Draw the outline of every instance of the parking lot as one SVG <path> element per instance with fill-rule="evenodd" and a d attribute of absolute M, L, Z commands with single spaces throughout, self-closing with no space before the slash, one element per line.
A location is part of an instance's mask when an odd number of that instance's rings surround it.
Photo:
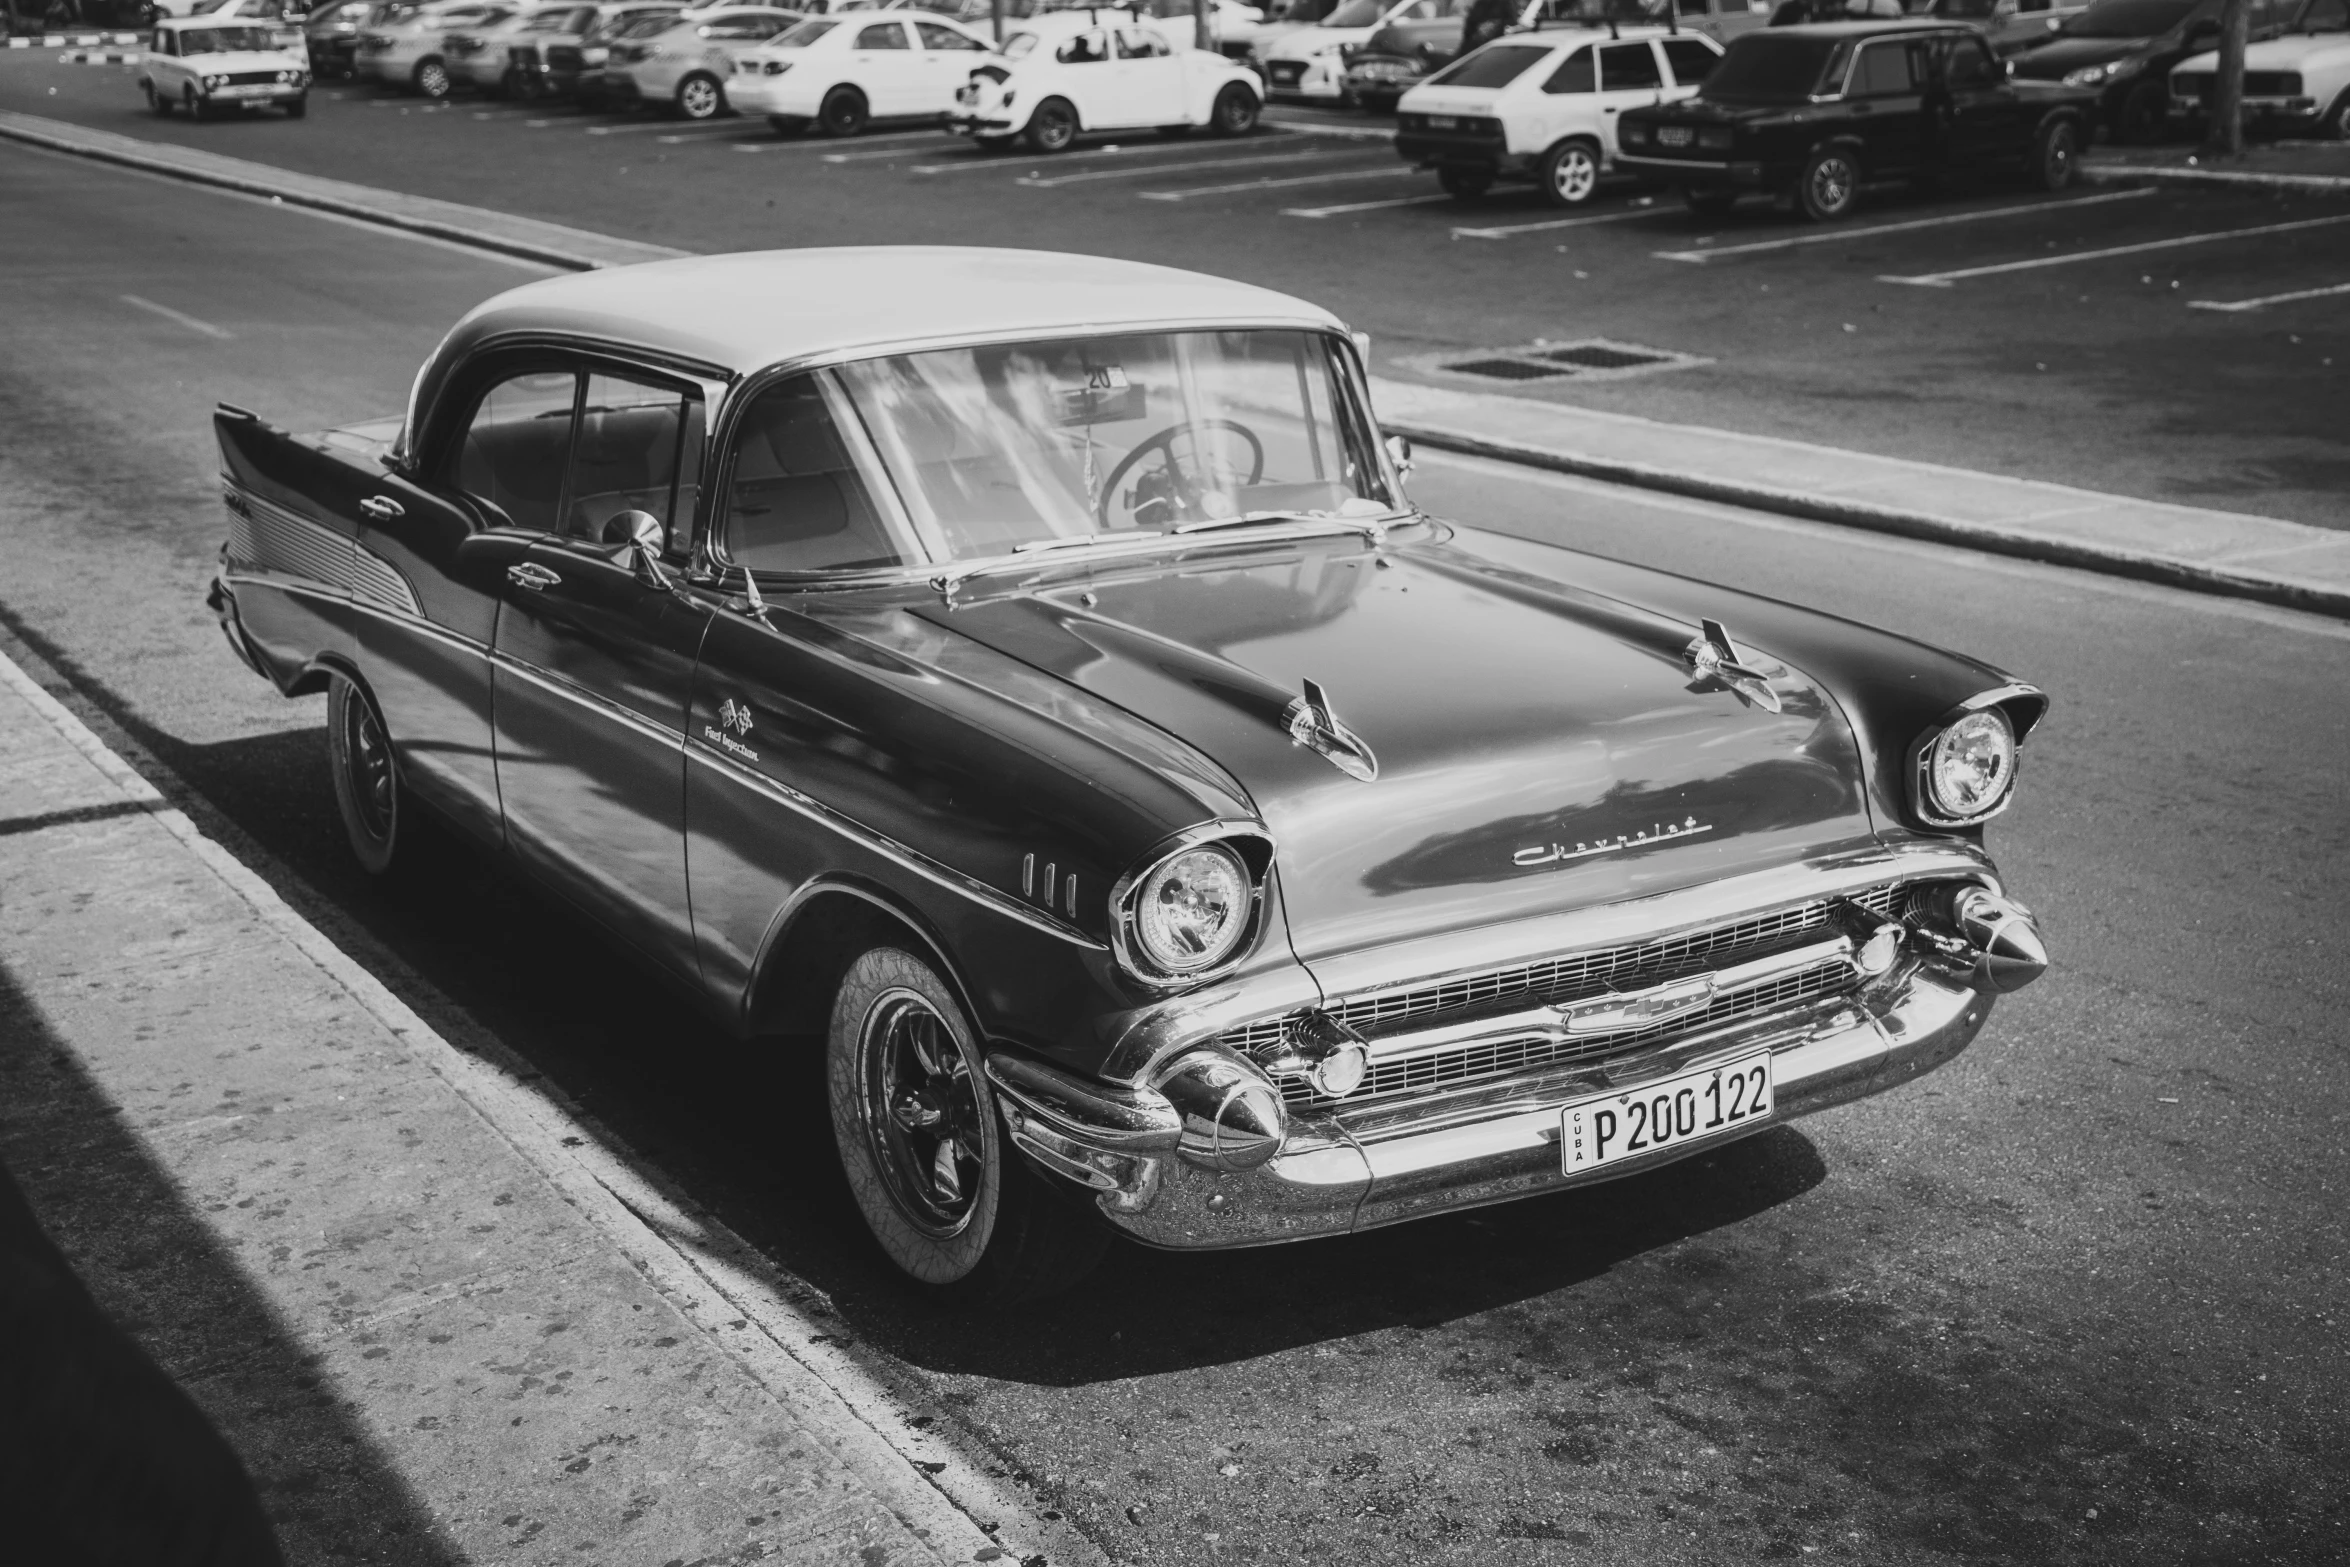
<path fill-rule="evenodd" d="M 369 86 L 327 84 L 301 124 L 270 117 L 202 124 L 147 118 L 123 69 L 16 52 L 0 58 L 0 105 L 356 181 L 491 206 L 693 249 L 856 242 L 1029 244 L 1092 250 L 1217 271 L 1324 298 L 1373 336 L 1376 365 L 1389 373 L 1495 387 L 1441 368 L 1516 345 L 1592 341 L 1655 352 L 1651 362 L 1505 385 L 1511 393 L 2337 526 L 2350 524 L 2350 469 L 2337 438 L 2341 375 L 2350 364 L 2350 192 L 2084 184 L 2052 197 L 1997 183 L 1932 192 L 1883 189 L 1848 224 L 1816 229 L 1761 204 L 1705 220 L 1665 193 L 1624 185 L 1565 215 L 1523 187 L 1456 202 L 1392 154 L 1387 120 L 1275 106 L 1257 136 L 1090 140 L 1061 157 L 984 153 L 932 129 L 887 127 L 850 141 L 780 137 L 754 118 L 702 123 L 457 97 L 434 104 Z"/>

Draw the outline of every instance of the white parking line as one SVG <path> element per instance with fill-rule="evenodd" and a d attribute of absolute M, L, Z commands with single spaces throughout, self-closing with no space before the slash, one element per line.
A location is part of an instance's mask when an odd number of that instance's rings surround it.
<path fill-rule="evenodd" d="M 1312 150 L 1175 163 L 1145 164 L 1122 168 L 1090 170 L 1071 175 L 1022 177 L 1017 183 L 1038 188 L 1050 188 L 1079 183 L 1169 173 L 1263 166 L 1269 164 L 1341 159 L 1360 155 L 1350 149 Z"/>
<path fill-rule="evenodd" d="M 1051 163 L 1057 165 L 1078 160 L 1108 157 L 1121 158 L 1143 153 L 1165 152 L 1180 155 L 1197 155 L 1198 144 L 1146 135 L 1143 140 L 1114 142 L 1049 156 Z M 950 162 L 919 166 L 909 172 L 929 174 L 986 170 L 1018 166 L 1022 158 L 1035 156 L 1022 149 L 1019 153 L 1007 155 L 995 153 L 966 142 L 970 149 L 967 155 Z M 1275 146 L 1287 138 L 1268 138 Z"/>
<path fill-rule="evenodd" d="M 755 128 L 736 122 L 729 122 L 721 126 L 712 126 L 684 128 L 656 138 L 657 144 L 666 145 L 711 142 L 722 142 L 727 138 L 714 133 L 725 131 L 735 137 L 765 141 L 768 137 Z"/>
<path fill-rule="evenodd" d="M 2113 257 L 2328 226 L 2350 222 L 2350 212 L 2234 230 L 2182 236 L 2084 252 L 2028 258 L 2023 260 L 1914 276 L 1881 275 L 1877 281 L 1931 287 L 1949 287 L 1959 280 L 2043 268 Z"/>
<path fill-rule="evenodd" d="M 1673 207 L 1649 206 L 1596 214 L 1511 225 L 1483 227 L 1454 227 L 1451 232 L 1453 238 L 1493 239 L 1531 232 L 1542 232 L 1583 226 L 1657 217 L 1677 211 Z"/>
<path fill-rule="evenodd" d="M 694 125 L 663 118 L 649 121 L 589 126 L 584 128 L 584 134 L 595 136 L 665 133 L 672 136 L 699 133 L 705 134 L 722 130 L 741 132 L 753 127 L 740 119 L 724 119 Z"/>
<path fill-rule="evenodd" d="M 947 132 L 933 129 L 921 138 L 927 145 L 885 147 L 845 152 L 832 152 L 824 154 L 821 161 L 830 164 L 889 159 L 910 156 L 920 156 L 943 149 L 949 144 Z"/>
<path fill-rule="evenodd" d="M 1399 198 L 1392 198 L 1308 208 L 1283 209 L 1282 216 L 1308 219 L 1318 219 L 1357 212 L 1422 204 L 1451 203 L 1457 198 L 1440 192 Z"/>
<path fill-rule="evenodd" d="M 1330 183 L 1357 179 L 1409 177 L 1417 171 L 1408 168 L 1382 167 L 1374 169 L 1338 170 L 1323 173 L 1281 178 L 1268 178 L 1177 190 L 1139 192 L 1140 199 L 1171 202 L 1232 193 Z"/>
<path fill-rule="evenodd" d="M 136 295 L 127 293 L 119 296 L 123 302 L 148 311 L 200 334 L 219 340 L 231 340 L 234 335 L 225 329 Z"/>
<path fill-rule="evenodd" d="M 2204 300 L 2188 301 L 2188 308 L 2229 313 L 2241 312 L 2259 309 L 2270 305 L 2350 294 L 2350 282 L 2330 286 L 2308 289 L 2234 302 L 2225 302 Z"/>
<path fill-rule="evenodd" d="M 1699 264 L 1725 256 L 1766 252 L 1813 244 L 1866 238 L 1871 236 L 1940 227 L 1983 220 L 2142 198 L 2156 194 L 2155 187 L 2140 187 L 2054 201 L 2040 201 L 1853 229 L 1824 228 L 1791 237 L 1697 250 L 1656 252 L 1656 258 Z"/>

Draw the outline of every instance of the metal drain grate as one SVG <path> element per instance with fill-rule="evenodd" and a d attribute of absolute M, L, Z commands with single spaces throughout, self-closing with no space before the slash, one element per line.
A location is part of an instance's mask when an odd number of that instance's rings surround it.
<path fill-rule="evenodd" d="M 1708 364 L 1710 360 L 1677 352 L 1599 339 L 1558 343 L 1545 340 L 1463 356 L 1443 355 L 1427 356 L 1410 363 L 1411 367 L 1444 375 L 1491 381 L 1524 382 L 1565 379 L 1610 379 Z"/>

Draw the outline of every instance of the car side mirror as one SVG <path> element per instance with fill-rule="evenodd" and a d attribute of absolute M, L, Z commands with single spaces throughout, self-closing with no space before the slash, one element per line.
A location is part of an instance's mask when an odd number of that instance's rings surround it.
<path fill-rule="evenodd" d="M 2002 62 L 2003 73 L 2006 78 L 2013 79 L 2016 73 L 2016 61 L 2011 57 Z M 2051 27 L 2056 25 L 2052 22 Z"/>
<path fill-rule="evenodd" d="M 624 546 L 639 580 L 649 587 L 669 589 L 672 583 L 660 560 L 667 543 L 666 529 L 656 516 L 642 510 L 630 509 L 616 513 L 605 522 L 602 532 L 604 542 Z"/>
<path fill-rule="evenodd" d="M 1392 464 L 1399 476 L 1408 476 L 1414 466 L 1412 446 L 1408 438 L 1399 434 L 1390 434 L 1385 437 L 1384 448 Z"/>

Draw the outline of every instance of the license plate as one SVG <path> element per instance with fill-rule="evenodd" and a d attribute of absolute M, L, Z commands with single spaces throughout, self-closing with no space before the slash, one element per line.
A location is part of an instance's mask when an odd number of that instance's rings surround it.
<path fill-rule="evenodd" d="M 1449 130 L 1457 128 L 1459 123 L 1457 117 L 1445 115 L 1428 115 L 1426 121 L 1428 128 L 1434 130 Z"/>
<path fill-rule="evenodd" d="M 238 98 L 261 97 L 273 95 L 284 89 L 278 86 L 266 85 L 235 85 L 216 90 L 215 97 Z"/>
<path fill-rule="evenodd" d="M 1744 1129 L 1768 1120 L 1774 1108 L 1771 1053 L 1764 1051 L 1716 1067 L 1682 1074 L 1633 1092 L 1598 1096 L 1568 1105 L 1563 1110 L 1561 1142 L 1563 1173 L 1577 1174 L 1660 1149 L 1677 1149 L 1735 1129 Z"/>
<path fill-rule="evenodd" d="M 1668 126 L 1658 128 L 1658 140 L 1661 145 L 1679 147 L 1691 144 L 1694 132 L 1688 126 Z"/>

